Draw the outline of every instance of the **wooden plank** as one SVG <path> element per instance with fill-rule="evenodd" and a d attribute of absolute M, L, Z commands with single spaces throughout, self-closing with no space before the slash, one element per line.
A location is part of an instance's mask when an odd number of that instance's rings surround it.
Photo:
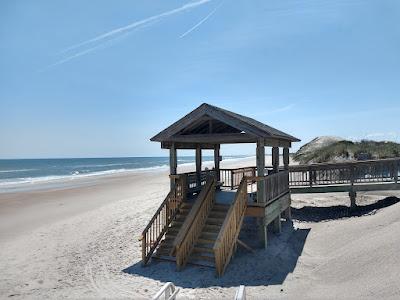
<path fill-rule="evenodd" d="M 171 142 L 190 143 L 205 143 L 218 144 L 241 143 L 251 143 L 257 141 L 257 137 L 251 135 L 247 133 L 208 133 L 204 134 L 195 134 L 179 135 L 175 135 L 165 140 Z"/>
<path fill-rule="evenodd" d="M 273 209 L 268 209 L 266 210 L 266 214 L 264 219 L 265 225 L 269 225 L 272 222 L 279 216 L 281 212 L 280 211 L 280 207 L 276 207 Z"/>
<path fill-rule="evenodd" d="M 164 141 L 166 142 L 161 142 L 161 148 L 164 149 L 170 149 L 174 143 L 176 149 L 196 149 L 199 145 L 199 143 L 184 143 L 172 142 Z M 210 149 L 210 150 L 214 149 L 215 144 L 207 143 L 202 143 L 200 144 L 202 149 Z"/>
<path fill-rule="evenodd" d="M 258 217 L 260 218 L 264 217 L 265 213 L 265 208 L 263 207 L 247 206 L 245 215 L 247 216 L 254 217 Z"/>
<path fill-rule="evenodd" d="M 352 185 L 328 185 L 324 186 L 304 187 L 291 187 L 290 189 L 291 193 L 295 194 L 310 193 L 323 193 L 344 192 L 348 192 L 352 190 Z M 367 191 L 390 190 L 400 190 L 400 183 L 377 183 L 375 184 L 357 184 L 353 186 L 354 191 Z"/>

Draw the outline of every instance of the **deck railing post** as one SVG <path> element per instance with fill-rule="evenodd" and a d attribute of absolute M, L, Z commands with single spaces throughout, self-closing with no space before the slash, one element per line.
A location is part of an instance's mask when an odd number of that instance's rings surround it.
<path fill-rule="evenodd" d="M 355 169 L 355 167 L 356 166 L 352 165 L 350 167 L 350 183 L 352 187 L 353 187 L 355 180 L 355 171 L 354 173 Z"/>
<path fill-rule="evenodd" d="M 309 167 L 309 186 L 312 187 L 313 185 L 313 178 L 312 169 L 313 168 Z"/>

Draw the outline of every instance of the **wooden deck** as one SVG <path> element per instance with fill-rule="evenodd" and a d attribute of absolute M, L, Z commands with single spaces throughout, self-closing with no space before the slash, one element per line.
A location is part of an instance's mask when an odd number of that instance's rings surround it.
<path fill-rule="evenodd" d="M 359 191 L 388 190 L 400 189 L 398 180 L 400 171 L 400 158 L 394 159 L 387 159 L 363 161 L 339 163 L 326 163 L 307 165 L 294 165 L 289 167 L 289 185 L 292 193 L 313 193 L 336 192 L 344 192 L 352 190 Z M 220 169 L 221 186 L 228 189 L 236 189 L 242 177 L 254 177 L 256 173 L 256 166 L 233 169 Z M 273 173 L 273 166 L 265 167 L 265 174 Z"/>

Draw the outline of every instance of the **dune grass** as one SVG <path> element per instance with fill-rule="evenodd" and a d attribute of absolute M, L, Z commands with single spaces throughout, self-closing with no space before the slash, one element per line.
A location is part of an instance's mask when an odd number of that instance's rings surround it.
<path fill-rule="evenodd" d="M 358 142 L 345 141 L 339 141 L 312 151 L 303 152 L 299 151 L 293 156 L 295 160 L 302 164 L 328 162 L 348 160 L 384 159 L 389 158 L 400 157 L 400 144 L 392 142 L 381 142 L 365 140 Z"/>

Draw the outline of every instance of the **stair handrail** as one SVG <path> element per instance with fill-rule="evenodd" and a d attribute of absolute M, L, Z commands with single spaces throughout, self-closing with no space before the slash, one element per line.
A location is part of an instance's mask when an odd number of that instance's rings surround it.
<path fill-rule="evenodd" d="M 208 177 L 206 183 L 197 198 L 176 237 L 173 243 L 173 248 L 172 252 L 175 253 L 177 269 L 181 270 L 186 264 L 197 240 L 200 235 L 207 218 L 213 206 L 215 198 L 215 188 L 216 182 L 214 177 Z"/>
<path fill-rule="evenodd" d="M 146 265 L 159 244 L 164 235 L 167 231 L 171 223 L 175 218 L 180 206 L 186 197 L 186 188 L 185 177 L 180 178 L 176 178 L 174 188 L 170 191 L 153 216 L 143 231 L 139 240 L 142 242 L 142 264 Z"/>
<path fill-rule="evenodd" d="M 234 251 L 244 217 L 247 205 L 247 178 L 243 176 L 233 202 L 230 207 L 224 220 L 213 248 L 215 259 L 216 272 L 218 276 L 222 276 L 231 258 Z"/>

